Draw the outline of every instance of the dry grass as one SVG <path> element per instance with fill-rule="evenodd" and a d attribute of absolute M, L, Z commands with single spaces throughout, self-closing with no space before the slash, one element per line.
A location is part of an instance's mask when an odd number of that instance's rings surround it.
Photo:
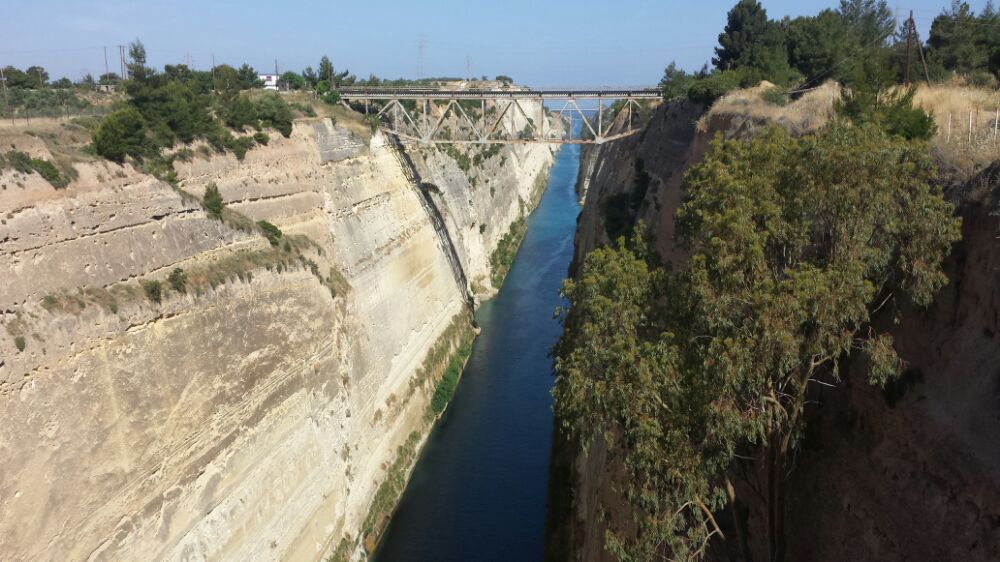
<path fill-rule="evenodd" d="M 915 104 L 932 113 L 939 129 L 932 143 L 935 154 L 941 164 L 950 168 L 949 172 L 956 175 L 959 179 L 971 176 L 1000 157 L 1000 140 L 997 128 L 998 111 L 1000 107 L 1000 91 L 951 84 L 919 87 L 915 99 Z"/>
<path fill-rule="evenodd" d="M 938 126 L 938 132 L 931 144 L 937 160 L 948 173 L 961 177 L 968 177 L 1000 157 L 1000 131 L 994 136 L 1000 102 L 1000 91 L 957 84 L 918 86 L 914 104 L 932 113 Z M 840 97 L 839 87 L 833 82 L 826 83 L 783 106 L 769 103 L 762 98 L 762 94 L 774 86 L 766 81 L 755 87 L 734 91 L 717 101 L 699 121 L 699 130 L 707 130 L 709 120 L 714 116 L 736 115 L 751 120 L 779 124 L 796 133 L 805 133 L 823 126 L 832 118 L 834 102 Z"/>
<path fill-rule="evenodd" d="M 770 103 L 762 99 L 762 93 L 776 86 L 765 81 L 755 87 L 733 91 L 719 99 L 699 121 L 699 128 L 706 131 L 708 119 L 717 115 L 738 115 L 751 119 L 776 123 L 787 127 L 794 132 L 802 133 L 818 129 L 827 123 L 833 114 L 833 102 L 839 98 L 839 89 L 835 83 L 829 82 L 803 94 L 799 99 L 793 100 L 783 106 Z"/>

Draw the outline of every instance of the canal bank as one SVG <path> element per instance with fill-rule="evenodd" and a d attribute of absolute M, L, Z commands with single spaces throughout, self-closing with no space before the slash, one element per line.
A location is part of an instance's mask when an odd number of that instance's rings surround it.
<path fill-rule="evenodd" d="M 561 303 L 558 292 L 573 255 L 573 239 L 579 208 L 574 188 L 579 162 L 579 146 L 567 145 L 558 153 L 539 207 L 529 218 L 526 235 L 499 295 L 483 303 L 475 316 L 483 331 L 475 342 L 460 383 L 450 405 L 428 439 L 401 500 L 374 559 L 378 562 L 541 560 L 543 554 L 547 484 L 552 422 L 551 397 L 552 363 L 548 353 L 562 330 L 552 311 Z"/>

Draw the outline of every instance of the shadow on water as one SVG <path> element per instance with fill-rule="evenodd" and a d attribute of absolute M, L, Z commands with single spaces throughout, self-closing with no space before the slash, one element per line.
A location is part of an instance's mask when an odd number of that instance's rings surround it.
<path fill-rule="evenodd" d="M 560 326 L 552 314 L 561 301 L 557 293 L 571 261 L 578 206 L 574 189 L 579 159 L 579 146 L 565 145 L 556 156 L 544 197 L 528 221 L 527 233 L 498 297 L 484 303 L 476 314 L 481 330 L 450 406 L 430 436 L 374 560 L 378 562 L 422 562 L 523 561 L 542 560 L 544 544 L 545 512 L 552 419 L 551 402 L 552 362 L 548 352 L 560 335 Z"/>

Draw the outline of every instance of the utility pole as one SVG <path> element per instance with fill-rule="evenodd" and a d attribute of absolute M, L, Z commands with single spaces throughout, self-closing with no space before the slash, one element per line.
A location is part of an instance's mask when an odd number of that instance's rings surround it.
<path fill-rule="evenodd" d="M 9 104 L 7 89 L 7 78 L 4 76 L 2 67 L 0 67 L 0 82 L 3 86 L 4 99 L 5 105 L 8 109 L 10 115 L 12 127 L 14 125 L 14 121 L 13 108 Z"/>
<path fill-rule="evenodd" d="M 105 73 L 106 77 L 109 73 L 109 68 L 107 54 L 107 49 L 105 45 L 103 48 L 104 59 Z"/>
<path fill-rule="evenodd" d="M 913 22 L 913 13 L 911 9 L 910 12 L 909 17 L 906 23 L 906 37 L 907 41 L 906 54 L 906 64 L 904 72 L 904 85 L 910 85 L 910 74 L 912 55 Z"/>
<path fill-rule="evenodd" d="M 417 45 L 418 55 L 416 72 L 416 76 L 418 79 L 423 77 L 424 69 L 424 51 L 426 44 L 426 40 L 422 34 L 418 36 L 418 43 Z"/>
<path fill-rule="evenodd" d="M 213 84 L 213 92 L 217 91 L 216 90 L 216 65 L 215 60 L 214 53 L 211 54 L 212 65 L 211 72 L 212 70 Z"/>
<path fill-rule="evenodd" d="M 472 67 L 471 58 L 467 53 L 466 58 L 466 76 L 468 81 L 472 81 Z"/>

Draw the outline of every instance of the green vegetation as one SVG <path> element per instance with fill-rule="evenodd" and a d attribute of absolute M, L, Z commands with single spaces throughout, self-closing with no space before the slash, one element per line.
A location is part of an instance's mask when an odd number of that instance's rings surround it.
<path fill-rule="evenodd" d="M 895 19 L 885 0 L 842 0 L 836 10 L 823 10 L 816 15 L 769 21 L 766 11 L 757 0 L 739 0 L 728 14 L 726 26 L 719 36 L 711 70 L 707 65 L 693 75 L 669 63 L 659 84 L 666 100 L 685 96 L 698 103 L 709 104 L 733 89 L 757 85 L 762 80 L 767 80 L 786 90 L 814 87 L 831 78 L 852 88 L 859 87 L 857 76 L 868 72 L 863 66 L 877 59 L 891 85 L 902 82 L 905 74 L 907 36 L 904 28 L 895 29 Z M 950 7 L 935 19 L 925 46 L 931 79 L 938 81 L 960 76 L 972 84 L 996 87 L 1000 75 L 1000 14 L 990 4 L 977 16 L 965 2 L 953 1 Z M 913 54 L 911 71 L 913 81 L 922 76 L 917 57 Z"/>
<path fill-rule="evenodd" d="M 183 294 L 187 292 L 187 281 L 188 279 L 187 274 L 182 268 L 175 268 L 170 273 L 167 280 L 171 288 L 176 291 Z"/>
<path fill-rule="evenodd" d="M 468 173 L 471 168 L 472 161 L 467 153 L 458 149 L 454 145 L 448 144 L 438 144 L 437 147 L 443 147 L 444 152 L 455 161 L 458 166 L 463 172 Z"/>
<path fill-rule="evenodd" d="M 460 341 L 459 346 L 451 356 L 444 373 L 437 383 L 430 405 L 431 412 L 436 415 L 442 413 L 447 406 L 453 396 L 466 362 L 471 352 L 471 338 L 467 338 Z"/>
<path fill-rule="evenodd" d="M 384 527 L 406 484 L 406 474 L 414 459 L 417 451 L 416 447 L 420 440 L 420 434 L 415 431 L 410 434 L 405 443 L 398 448 L 396 458 L 388 471 L 386 478 L 379 487 L 375 495 L 363 526 L 362 532 L 365 539 L 365 547 L 369 554 L 373 552 L 377 541 L 376 533 L 380 532 Z"/>
<path fill-rule="evenodd" d="M 511 223 L 508 233 L 502 236 L 490 258 L 491 272 L 491 280 L 494 287 L 499 288 L 502 284 L 513 262 L 527 228 L 526 222 L 523 217 Z"/>
<path fill-rule="evenodd" d="M 19 335 L 14 337 L 15 346 L 19 352 L 24 351 L 26 345 L 26 341 L 24 336 Z"/>
<path fill-rule="evenodd" d="M 54 165 L 47 160 L 38 158 L 33 158 L 26 153 L 19 151 L 13 150 L 6 153 L 0 153 L 0 170 L 7 168 L 13 169 L 18 172 L 26 174 L 36 172 L 44 178 L 51 185 L 57 189 L 65 188 L 68 184 L 70 180 L 69 174 L 64 174 Z"/>
<path fill-rule="evenodd" d="M 739 535 L 746 536 L 745 505 L 764 502 L 767 559 L 784 560 L 784 482 L 805 434 L 807 409 L 816 381 L 836 386 L 848 357 L 857 354 L 867 357 L 869 383 L 884 387 L 897 378 L 901 366 L 889 334 L 877 330 L 871 318 L 880 311 L 891 312 L 894 301 L 927 305 L 946 280 L 940 264 L 960 235 L 960 221 L 933 182 L 936 173 L 926 144 L 890 134 L 870 123 L 857 125 L 841 122 L 813 135 L 796 138 L 780 129 L 769 129 L 750 141 L 714 141 L 707 155 L 685 175 L 685 199 L 677 214 L 678 240 L 690 258 L 676 270 L 660 263 L 639 225 L 630 237 L 619 237 L 614 247 L 594 249 L 585 260 L 578 280 L 567 280 L 562 291 L 572 306 L 564 319 L 565 332 L 556 348 L 555 410 L 565 432 L 586 448 L 596 438 L 607 444 L 609 488 L 618 494 L 600 509 L 628 510 L 632 517 L 610 519 L 605 546 L 618 560 L 700 559 L 710 539 L 720 532 L 714 516 L 728 503 Z M 760 496 L 738 497 L 737 490 L 760 490 Z"/>
<path fill-rule="evenodd" d="M 241 132 L 250 127 L 258 131 L 263 127 L 273 127 L 287 137 L 291 134 L 293 113 L 291 109 L 275 92 L 253 98 L 241 92 L 255 83 L 252 69 L 246 65 L 239 70 L 223 65 L 216 67 L 213 72 L 196 72 L 183 65 L 167 65 L 161 73 L 145 66 L 146 56 L 144 47 L 137 40 L 130 47 L 134 62 L 130 66 L 131 79 L 123 83 L 128 100 L 106 118 L 93 134 L 95 151 L 103 157 L 119 162 L 129 157 L 141 163 L 147 161 L 149 171 L 160 172 L 170 169 L 172 162 L 162 156 L 162 151 L 180 143 L 187 144 L 199 139 L 204 140 L 216 151 L 230 150 L 241 160 L 258 137 L 234 136 L 230 129 Z"/>
<path fill-rule="evenodd" d="M 280 229 L 271 223 L 265 220 L 261 220 L 256 223 L 272 246 L 278 246 L 282 237 L 282 233 Z"/>
<path fill-rule="evenodd" d="M 208 213 L 217 218 L 222 218 L 223 209 L 225 208 L 225 203 L 218 189 L 218 187 L 214 182 L 210 182 L 206 187 L 202 201 L 202 205 Z"/>
<path fill-rule="evenodd" d="M 141 283 L 146 296 L 149 300 L 155 303 L 162 303 L 163 289 L 162 283 L 156 280 L 146 280 Z"/>

